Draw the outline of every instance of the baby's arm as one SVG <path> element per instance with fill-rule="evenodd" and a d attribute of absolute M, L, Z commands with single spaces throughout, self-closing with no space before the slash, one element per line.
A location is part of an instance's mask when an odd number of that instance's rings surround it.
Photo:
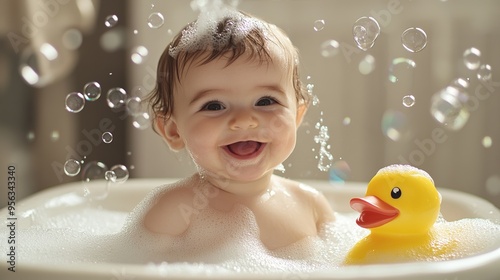
<path fill-rule="evenodd" d="M 188 188 L 180 186 L 182 187 L 175 187 L 168 190 L 159 197 L 155 205 L 149 209 L 144 218 L 144 226 L 150 231 L 155 233 L 166 234 L 173 236 L 177 236 L 186 231 L 190 223 L 189 215 L 185 214 L 186 209 L 192 209 L 193 199 L 193 192 Z"/>

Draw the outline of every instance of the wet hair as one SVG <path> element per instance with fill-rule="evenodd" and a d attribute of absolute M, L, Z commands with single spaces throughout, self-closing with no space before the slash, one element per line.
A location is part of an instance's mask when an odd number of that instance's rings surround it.
<path fill-rule="evenodd" d="M 298 104 L 308 105 L 310 96 L 303 86 L 299 74 L 299 65 L 298 52 L 284 32 L 276 26 L 242 12 L 235 11 L 217 21 L 212 29 L 199 24 L 200 18 L 184 27 L 173 39 L 163 52 L 159 60 L 157 71 L 156 86 L 149 96 L 149 100 L 153 116 L 153 122 L 156 122 L 157 117 L 170 118 L 174 111 L 174 93 L 176 85 L 180 83 L 182 76 L 192 63 L 196 60 L 201 66 L 222 57 L 227 58 L 227 66 L 243 56 L 249 60 L 261 63 L 276 63 L 289 71 L 287 77 L 292 79 L 293 86 Z M 157 126 L 153 125 L 155 132 Z"/>

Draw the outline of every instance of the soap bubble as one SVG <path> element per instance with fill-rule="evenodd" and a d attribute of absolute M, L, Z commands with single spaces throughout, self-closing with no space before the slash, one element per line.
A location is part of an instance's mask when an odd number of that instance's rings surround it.
<path fill-rule="evenodd" d="M 127 98 L 126 105 L 126 109 L 128 114 L 132 116 L 139 115 L 142 111 L 142 101 L 140 97 L 135 96 L 128 99 Z"/>
<path fill-rule="evenodd" d="M 68 68 L 72 66 L 74 62 L 74 57 L 67 51 L 63 53 L 52 45 L 48 43 L 42 43 L 38 49 L 35 49 L 31 47 L 26 47 L 22 52 L 20 57 L 19 68 L 18 68 L 21 75 L 26 82 L 32 86 L 39 87 L 43 87 L 49 84 L 59 77 L 64 75 L 68 69 Z"/>
<path fill-rule="evenodd" d="M 415 27 L 414 27 L 406 29 L 402 34 L 401 37 L 401 41 L 404 48 L 410 52 L 416 53 L 422 50 L 426 47 L 427 43 L 427 36 L 425 32 L 421 28 Z"/>
<path fill-rule="evenodd" d="M 342 122 L 343 124 L 343 125 L 347 126 L 348 125 L 351 123 L 351 118 L 349 117 L 345 117 Z"/>
<path fill-rule="evenodd" d="M 146 47 L 142 46 L 137 46 L 139 47 L 135 48 L 133 52 L 132 51 L 131 60 L 136 64 L 141 64 L 144 60 L 145 58 L 148 54 L 148 50 Z"/>
<path fill-rule="evenodd" d="M 133 88 L 132 92 L 132 96 L 135 96 L 141 98 L 146 97 L 148 95 L 148 91 L 144 88 L 141 86 L 137 86 Z"/>
<path fill-rule="evenodd" d="M 492 79 L 492 70 L 490 65 L 488 64 L 482 64 L 477 71 L 477 78 L 481 81 L 488 81 Z"/>
<path fill-rule="evenodd" d="M 486 189 L 488 193 L 488 194 L 493 195 L 495 196 L 500 194 L 500 176 L 496 175 L 492 175 L 494 176 L 490 176 L 486 181 Z"/>
<path fill-rule="evenodd" d="M 321 55 L 324 57 L 332 57 L 338 54 L 340 44 L 335 40 L 328 40 L 324 42 L 323 42 L 321 46 Z"/>
<path fill-rule="evenodd" d="M 81 169 L 81 167 L 80 162 L 74 159 L 69 159 L 65 162 L 64 167 L 64 171 L 67 176 L 71 176 L 72 177 L 78 175 Z"/>
<path fill-rule="evenodd" d="M 124 105 L 127 97 L 126 91 L 122 88 L 117 87 L 110 89 L 107 93 L 107 102 L 109 107 L 112 108 L 118 108 Z"/>
<path fill-rule="evenodd" d="M 480 60 L 481 52 L 476 48 L 472 47 L 464 51 L 463 58 L 465 66 L 470 70 L 477 70 L 480 65 Z"/>
<path fill-rule="evenodd" d="M 371 55 L 368 54 L 359 62 L 358 69 L 361 74 L 366 75 L 370 74 L 375 68 L 375 58 Z"/>
<path fill-rule="evenodd" d="M 383 134 L 390 139 L 394 141 L 399 141 L 405 134 L 407 130 L 407 121 L 406 116 L 402 113 L 398 111 L 393 111 L 388 110 L 384 114 L 382 118 L 381 126 Z"/>
<path fill-rule="evenodd" d="M 329 176 L 330 182 L 345 182 L 345 181 L 348 177 L 351 171 L 350 167 L 347 162 L 343 160 L 339 160 L 339 161 L 334 162 L 331 168 L 330 167 Z"/>
<path fill-rule="evenodd" d="M 129 172 L 126 166 L 122 165 L 123 164 L 119 164 L 112 167 L 111 167 L 110 171 L 114 173 L 115 177 L 113 181 L 112 179 L 112 182 L 121 183 L 125 182 L 129 177 Z"/>
<path fill-rule="evenodd" d="M 121 28 L 115 28 L 117 29 L 108 30 L 101 35 L 100 38 L 99 43 L 102 49 L 108 52 L 112 52 L 124 47 L 126 43 L 126 35 L 123 29 Z"/>
<path fill-rule="evenodd" d="M 411 69 L 415 69 L 416 67 L 416 63 L 412 60 L 407 58 L 401 57 L 393 59 L 389 67 L 389 74 L 388 78 L 390 82 L 395 83 L 399 81 L 399 77 L 405 73 L 403 72 L 408 72 L 410 68 Z"/>
<path fill-rule="evenodd" d="M 156 29 L 161 27 L 164 23 L 164 17 L 161 13 L 157 12 L 153 13 L 151 13 L 148 18 L 147 23 L 150 28 Z"/>
<path fill-rule="evenodd" d="M 405 107 L 412 107 L 415 103 L 415 97 L 412 95 L 407 95 L 403 97 L 402 102 Z"/>
<path fill-rule="evenodd" d="M 81 45 L 83 41 L 83 36 L 81 32 L 77 29 L 72 28 L 65 31 L 62 37 L 62 42 L 65 48 L 69 49 L 70 50 L 74 50 L 78 49 Z"/>
<path fill-rule="evenodd" d="M 321 19 L 315 21 L 313 26 L 314 30 L 315 31 L 319 31 L 323 30 L 325 26 L 325 21 Z"/>
<path fill-rule="evenodd" d="M 85 182 L 89 182 L 91 181 L 100 179 L 104 179 L 104 174 L 107 169 L 108 169 L 106 165 L 104 163 L 96 161 L 92 161 L 85 164 L 85 165 L 82 170 L 82 180 Z"/>
<path fill-rule="evenodd" d="M 104 182 L 101 183 L 97 182 L 93 184 L 87 184 L 95 180 L 100 180 L 105 179 L 105 173 L 108 168 L 104 163 L 96 161 L 91 161 L 84 166 L 82 170 L 82 179 L 84 183 L 83 195 L 90 200 L 102 200 L 108 196 L 108 185 Z"/>
<path fill-rule="evenodd" d="M 106 17 L 105 22 L 105 26 L 109 28 L 110 28 L 116 25 L 118 21 L 118 17 L 115 15 L 110 15 Z"/>
<path fill-rule="evenodd" d="M 380 33 L 380 27 L 378 23 L 374 18 L 370 17 L 360 17 L 355 23 L 353 27 L 353 33 L 354 39 L 357 45 L 360 49 L 365 51 L 373 47 L 375 41 Z"/>
<path fill-rule="evenodd" d="M 458 78 L 456 79 L 450 83 L 450 86 L 458 88 L 462 90 L 466 90 L 469 86 L 469 81 L 466 79 L 460 78 Z"/>
<path fill-rule="evenodd" d="M 84 96 L 87 101 L 94 101 L 98 99 L 101 95 L 101 87 L 99 83 L 95 82 L 90 82 L 84 85 L 83 92 Z"/>
<path fill-rule="evenodd" d="M 113 182 L 116 182 L 116 179 L 117 177 L 114 171 L 110 170 L 109 170 L 105 172 L 105 180 Z"/>
<path fill-rule="evenodd" d="M 108 144 L 112 142 L 113 140 L 113 134 L 110 132 L 104 132 L 102 135 L 102 139 L 104 143 Z"/>
<path fill-rule="evenodd" d="M 27 135 L 27 139 L 30 141 L 33 141 L 35 138 L 35 133 L 33 131 L 29 131 Z"/>
<path fill-rule="evenodd" d="M 440 123 L 450 130 L 459 130 L 464 126 L 468 119 L 470 114 L 465 105 L 469 99 L 467 93 L 461 89 L 453 86 L 449 86 L 434 95 L 431 100 L 431 115 Z"/>
<path fill-rule="evenodd" d="M 84 107 L 85 103 L 85 99 L 83 95 L 81 93 L 77 92 L 72 92 L 67 95 L 65 100 L 66 110 L 73 113 L 77 113 L 81 111 Z"/>
<path fill-rule="evenodd" d="M 483 147 L 488 148 L 490 148 L 492 144 L 492 138 L 490 136 L 486 136 L 482 139 L 482 143 Z"/>
<path fill-rule="evenodd" d="M 132 123 L 135 128 L 141 129 L 145 129 L 149 127 L 151 123 L 150 122 L 150 115 L 146 112 L 142 112 L 144 113 L 138 114 L 133 116 L 133 120 Z"/>
<path fill-rule="evenodd" d="M 59 132 L 55 130 L 51 132 L 51 141 L 53 142 L 57 142 L 55 141 L 59 140 L 60 136 Z"/>

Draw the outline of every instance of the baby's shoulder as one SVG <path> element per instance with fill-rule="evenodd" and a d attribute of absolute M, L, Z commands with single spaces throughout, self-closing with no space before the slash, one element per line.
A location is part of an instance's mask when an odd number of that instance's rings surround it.
<path fill-rule="evenodd" d="M 183 216 L 186 208 L 191 208 L 195 194 L 193 191 L 193 181 L 186 179 L 177 182 L 159 187 L 153 192 L 155 192 L 150 202 L 151 206 L 144 217 L 144 224 L 147 229 L 153 232 L 174 235 L 178 235 L 184 232 L 189 225 L 190 221 Z"/>
<path fill-rule="evenodd" d="M 277 181 L 279 184 L 281 186 L 297 195 L 308 196 L 313 197 L 317 196 L 321 194 L 318 190 L 313 187 L 303 183 L 293 180 L 277 176 L 276 177 Z"/>

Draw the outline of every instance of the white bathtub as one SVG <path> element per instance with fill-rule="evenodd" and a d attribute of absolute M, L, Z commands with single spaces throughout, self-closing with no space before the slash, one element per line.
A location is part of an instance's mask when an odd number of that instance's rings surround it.
<path fill-rule="evenodd" d="M 239 273 L 202 275 L 207 279 L 424 279 L 428 280 L 435 279 L 500 279 L 500 245 L 498 244 L 485 253 L 471 257 L 449 261 L 418 263 L 392 264 L 361 266 L 341 267 L 331 271 L 319 271 L 314 273 L 300 274 L 285 274 L 281 273 L 261 275 Z M 0 263 L 0 279 L 95 279 L 118 280 L 141 279 L 197 279 L 201 277 L 199 273 L 195 276 L 187 271 L 183 272 L 169 273 L 167 277 L 162 273 L 144 265 L 99 263 L 86 264 L 82 263 L 70 264 L 47 263 L 41 264 L 22 262 L 22 256 L 17 256 L 16 272 L 7 271 L 9 265 L 5 262 Z M 68 207 L 87 203 L 82 196 L 82 182 L 77 182 L 59 186 L 45 190 L 17 203 L 16 212 L 18 218 L 17 223 L 17 230 L 28 227 L 31 223 L 31 219 L 24 216 L 32 209 L 39 207 L 49 207 L 47 213 L 58 213 Z M 444 189 L 440 189 L 443 199 L 441 210 L 444 217 L 450 221 L 466 218 L 484 218 L 500 224 L 500 210 L 485 200 L 465 193 Z M 123 184 L 112 186 L 108 197 L 101 204 L 103 208 L 122 212 L 128 212 L 154 187 L 170 182 L 168 179 L 132 179 Z M 358 183 L 349 183 L 336 185 L 323 181 L 306 181 L 311 185 L 322 191 L 329 200 L 336 211 L 343 213 L 352 212 L 348 202 L 352 197 L 364 195 L 366 185 Z M 8 213 L 6 207 L 0 211 L 0 217 L 6 219 Z M 7 236 L 1 240 L 7 243 Z M 4 260 L 6 252 L 2 253 Z M 22 246 L 22 241 L 18 246 Z"/>

